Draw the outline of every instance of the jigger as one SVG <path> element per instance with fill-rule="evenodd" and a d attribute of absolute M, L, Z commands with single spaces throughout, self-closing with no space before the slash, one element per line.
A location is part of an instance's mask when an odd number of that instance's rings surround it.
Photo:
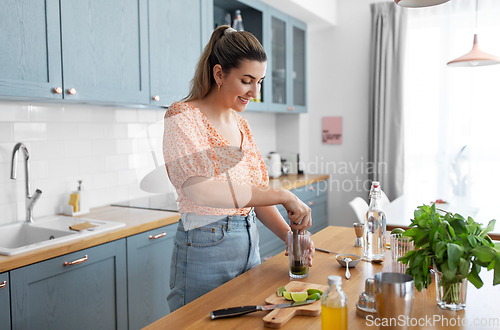
<path fill-rule="evenodd" d="M 363 241 L 364 228 L 364 224 L 360 223 L 354 223 L 355 235 L 356 233 L 355 247 L 363 247 L 364 243 L 363 245 L 364 239 Z"/>

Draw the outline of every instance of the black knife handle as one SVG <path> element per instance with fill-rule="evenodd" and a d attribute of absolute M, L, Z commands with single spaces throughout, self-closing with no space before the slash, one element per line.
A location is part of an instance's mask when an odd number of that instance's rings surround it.
<path fill-rule="evenodd" d="M 254 305 L 252 306 L 245 306 L 235 307 L 217 310 L 210 312 L 210 315 L 211 319 L 214 319 L 226 317 L 231 317 L 245 314 L 257 311 L 262 310 L 262 306 Z"/>

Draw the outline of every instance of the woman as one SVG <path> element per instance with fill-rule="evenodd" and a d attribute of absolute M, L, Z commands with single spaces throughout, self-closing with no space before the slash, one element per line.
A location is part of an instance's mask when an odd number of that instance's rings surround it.
<path fill-rule="evenodd" d="M 265 164 L 256 146 L 248 123 L 239 113 L 244 111 L 249 101 L 258 95 L 266 70 L 267 59 L 263 47 L 251 33 L 239 32 L 227 26 L 221 26 L 214 31 L 200 58 L 188 97 L 182 102 L 176 102 L 169 107 L 165 116 L 164 155 L 168 175 L 178 194 L 179 210 L 181 217 L 175 239 L 170 277 L 171 292 L 168 297 L 171 312 L 230 280 L 260 263 L 256 217 L 277 236 L 286 242 L 287 233 L 291 228 L 302 231 L 311 226 L 311 209 L 288 190 L 271 188 Z M 277 203 L 283 205 L 288 212 L 290 227 L 275 207 Z M 311 266 L 315 248 L 311 242 L 309 262 Z"/>

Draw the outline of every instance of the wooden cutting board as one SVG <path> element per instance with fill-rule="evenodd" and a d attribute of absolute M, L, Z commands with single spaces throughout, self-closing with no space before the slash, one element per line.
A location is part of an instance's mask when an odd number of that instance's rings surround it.
<path fill-rule="evenodd" d="M 276 309 L 272 311 L 263 318 L 264 324 L 266 327 L 273 328 L 279 328 L 281 327 L 296 315 L 317 316 L 321 313 L 321 303 L 319 300 L 315 302 L 304 306 Z M 318 289 L 324 292 L 327 290 L 328 286 L 296 281 L 292 281 L 285 286 L 287 291 L 292 292 L 304 292 L 308 289 Z M 289 302 L 284 297 L 280 297 L 275 293 L 265 300 L 266 304 L 277 304 Z"/>

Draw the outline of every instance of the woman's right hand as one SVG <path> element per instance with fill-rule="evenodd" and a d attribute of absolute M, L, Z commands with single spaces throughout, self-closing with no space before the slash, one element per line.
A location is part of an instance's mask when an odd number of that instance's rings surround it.
<path fill-rule="evenodd" d="M 287 197 L 286 202 L 282 203 L 283 207 L 287 210 L 288 216 L 290 220 L 290 227 L 297 230 L 301 232 L 310 227 L 312 224 L 311 210 L 309 206 L 303 202 L 295 195 L 287 190 Z"/>

